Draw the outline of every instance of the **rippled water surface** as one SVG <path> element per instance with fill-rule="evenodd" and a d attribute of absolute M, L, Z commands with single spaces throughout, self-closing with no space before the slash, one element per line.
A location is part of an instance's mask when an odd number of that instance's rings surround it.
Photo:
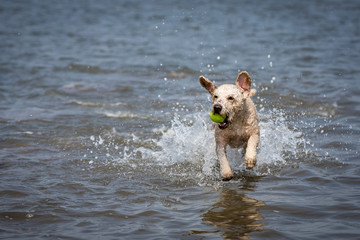
<path fill-rule="evenodd" d="M 360 239 L 360 179 L 359 175 L 360 87 L 360 3 L 355 1 L 115 1 L 18 1 L 4 0 L 0 5 L 0 239 Z M 208 114 L 211 105 L 208 93 L 199 85 L 198 76 L 204 75 L 218 84 L 234 82 L 238 72 L 244 70 L 250 72 L 257 93 L 253 98 L 260 117 L 261 142 L 258 151 L 258 166 L 253 170 L 246 170 L 241 151 L 229 149 L 228 154 L 236 178 L 228 182 L 221 182 L 215 151 L 214 136 Z"/>

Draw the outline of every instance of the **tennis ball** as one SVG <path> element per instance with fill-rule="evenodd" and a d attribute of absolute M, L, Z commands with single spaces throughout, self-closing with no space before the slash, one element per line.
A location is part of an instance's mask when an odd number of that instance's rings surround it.
<path fill-rule="evenodd" d="M 225 121 L 226 117 L 227 116 L 222 116 L 218 114 L 214 114 L 211 110 L 210 115 L 210 119 L 214 122 L 219 123 L 223 123 Z"/>

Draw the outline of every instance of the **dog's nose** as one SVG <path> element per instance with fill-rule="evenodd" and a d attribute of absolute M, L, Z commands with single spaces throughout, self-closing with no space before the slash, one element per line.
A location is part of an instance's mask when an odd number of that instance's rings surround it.
<path fill-rule="evenodd" d="M 222 108 L 222 106 L 218 103 L 214 105 L 213 108 L 214 113 L 220 114 L 219 113 L 221 112 Z"/>

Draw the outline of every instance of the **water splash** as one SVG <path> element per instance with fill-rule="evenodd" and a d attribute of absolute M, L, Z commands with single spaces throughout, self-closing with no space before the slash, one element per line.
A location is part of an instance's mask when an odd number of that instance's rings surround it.
<path fill-rule="evenodd" d="M 282 167 L 286 165 L 291 165 L 298 154 L 305 151 L 306 141 L 302 133 L 295 128 L 290 128 L 284 112 L 278 109 L 274 109 L 267 113 L 263 113 L 259 114 L 260 140 L 258 151 L 258 167 L 257 171 L 261 174 L 274 174 Z"/>
<path fill-rule="evenodd" d="M 154 128 L 151 135 L 146 138 L 137 136 L 136 133 L 129 136 L 123 136 L 114 129 L 103 136 L 90 136 L 92 146 L 86 156 L 89 165 L 93 166 L 110 164 L 125 174 L 134 174 L 152 176 L 162 176 L 166 178 L 178 180 L 193 181 L 199 184 L 219 180 L 220 172 L 215 150 L 214 132 L 211 128 L 211 122 L 207 113 L 201 111 L 192 114 L 182 115 L 175 114 L 169 127 Z M 258 150 L 258 165 L 253 171 L 246 170 L 242 149 L 228 149 L 228 159 L 235 174 L 241 177 L 243 175 L 259 176 L 277 173 L 283 167 L 294 163 L 297 156 L 305 151 L 305 140 L 302 133 L 294 128 L 289 127 L 285 114 L 281 110 L 274 109 L 266 113 L 259 113 L 260 143 Z M 90 157 L 91 155 L 95 155 L 95 159 Z"/>
<path fill-rule="evenodd" d="M 156 145 L 160 146 L 157 162 L 167 166 L 175 165 L 180 163 L 184 165 L 188 164 L 191 168 L 191 175 L 201 179 L 210 178 L 214 175 L 215 168 L 217 161 L 215 150 L 214 132 L 212 131 L 209 123 L 207 113 L 206 118 L 204 113 L 199 112 L 194 114 L 190 114 L 182 117 L 175 115 L 171 126 L 168 130 L 164 131 L 162 136 Z"/>
<path fill-rule="evenodd" d="M 219 170 L 215 150 L 214 131 L 210 129 L 211 124 L 207 114 L 199 112 L 191 115 L 190 125 L 187 116 L 181 121 L 180 116 L 175 116 L 170 129 L 165 132 L 162 137 L 157 143 L 161 148 L 158 160 L 163 163 L 170 164 L 187 161 L 196 164 L 202 164 L 201 175 L 206 178 L 215 175 L 219 175 Z M 295 158 L 298 153 L 304 151 L 305 141 L 301 132 L 295 129 L 289 128 L 284 112 L 274 108 L 271 112 L 259 114 L 260 142 L 258 149 L 258 157 L 257 155 L 258 164 L 254 171 L 247 171 L 244 162 L 243 149 L 227 149 L 228 159 L 232 168 L 235 172 L 239 172 L 258 175 L 271 174 L 284 165 L 291 164 L 291 159 Z"/>

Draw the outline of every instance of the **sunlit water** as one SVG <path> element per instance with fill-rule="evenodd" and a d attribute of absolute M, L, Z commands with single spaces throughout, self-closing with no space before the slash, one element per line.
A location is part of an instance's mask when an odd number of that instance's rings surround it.
<path fill-rule="evenodd" d="M 243 1 L 239 2 L 207 1 L 188 2 L 176 1 L 1 1 L 0 6 L 0 203 L 0 239 L 344 239 L 357 239 L 360 235 L 359 145 L 360 121 L 359 55 L 360 45 L 360 4 L 356 1 Z M 219 84 L 234 82 L 238 72 L 244 70 L 250 72 L 257 93 L 253 98 L 259 113 L 261 135 L 256 169 L 246 170 L 242 149 L 228 149 L 228 157 L 236 178 L 228 182 L 222 182 L 215 152 L 214 134 L 209 117 L 211 103 L 207 92 L 197 81 L 202 74 Z"/>

